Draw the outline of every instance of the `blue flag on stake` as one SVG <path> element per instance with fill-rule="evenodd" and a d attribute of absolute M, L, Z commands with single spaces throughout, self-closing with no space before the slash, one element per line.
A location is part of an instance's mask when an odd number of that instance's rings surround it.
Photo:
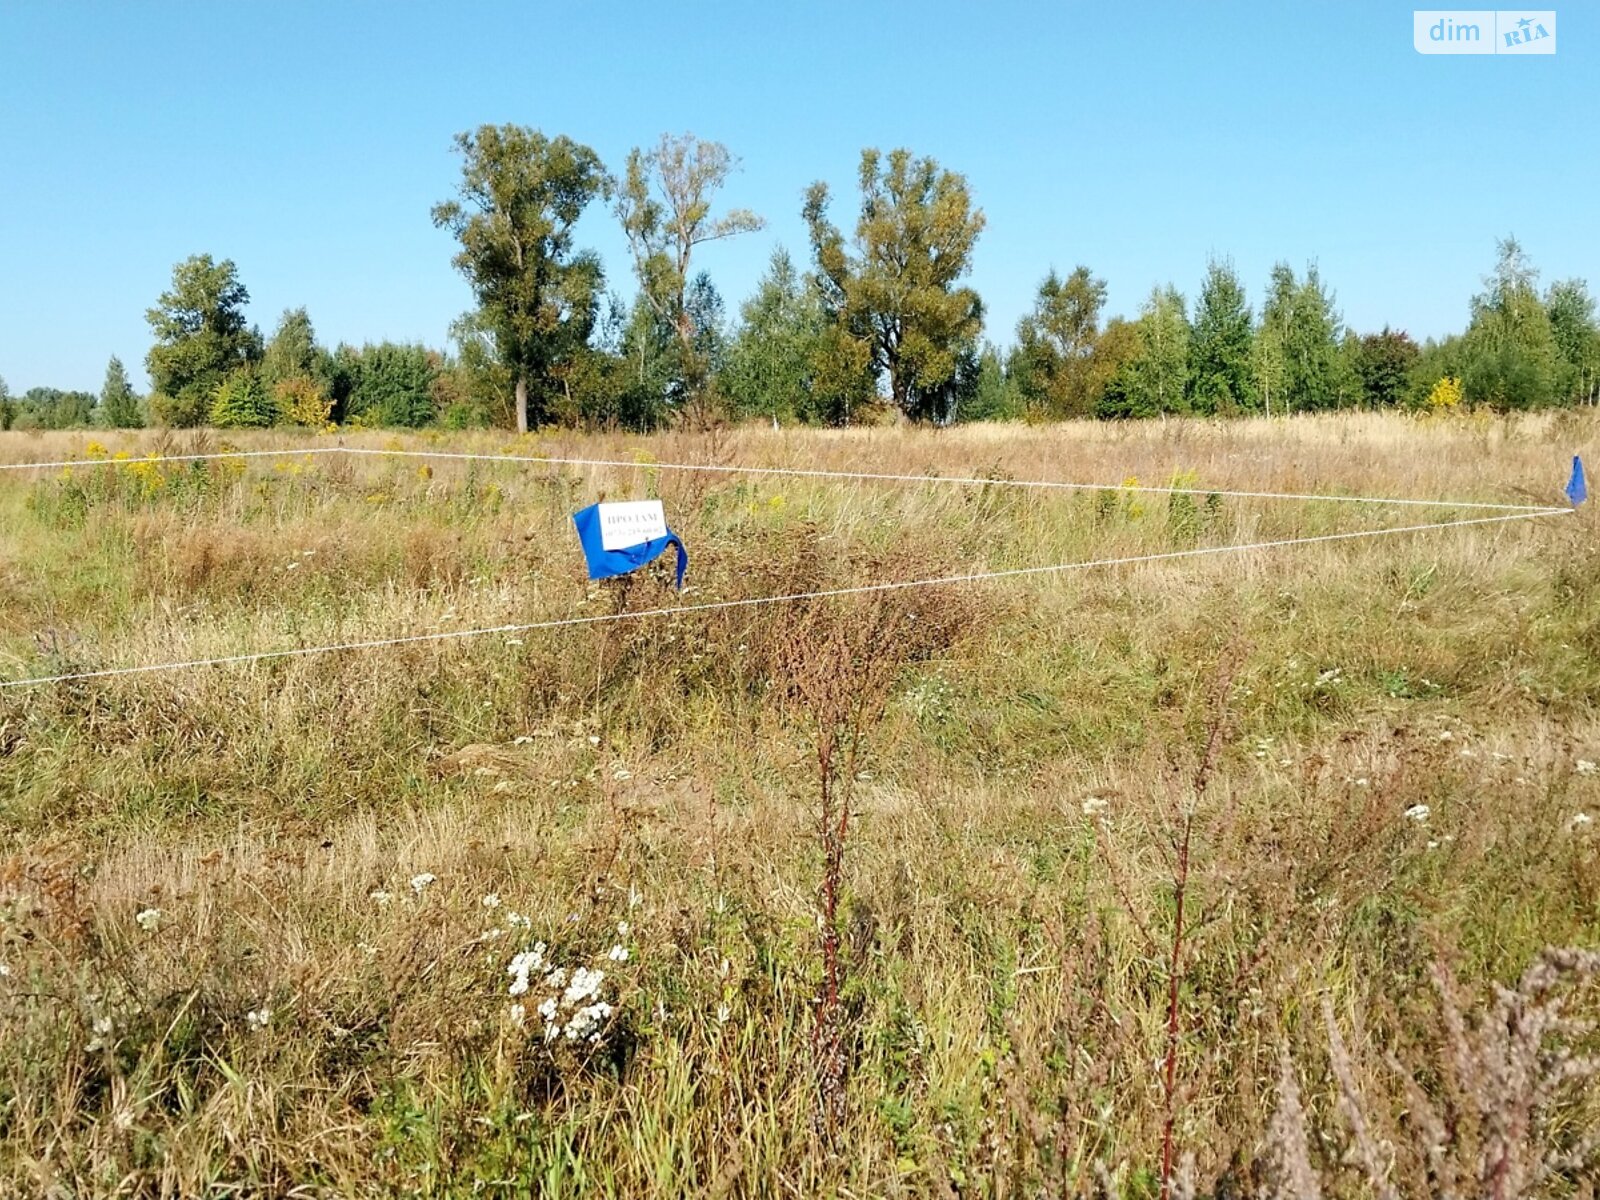
<path fill-rule="evenodd" d="M 1582 504 L 1587 498 L 1587 489 L 1584 468 L 1580 457 L 1574 455 L 1571 476 L 1565 492 L 1571 504 L 1576 507 Z"/>
<path fill-rule="evenodd" d="M 681 539 L 667 527 L 661 500 L 598 503 L 575 513 L 573 518 L 586 560 L 590 579 L 599 580 L 632 572 L 654 561 L 671 545 L 677 549 L 676 588 L 682 590 L 688 557 Z"/>

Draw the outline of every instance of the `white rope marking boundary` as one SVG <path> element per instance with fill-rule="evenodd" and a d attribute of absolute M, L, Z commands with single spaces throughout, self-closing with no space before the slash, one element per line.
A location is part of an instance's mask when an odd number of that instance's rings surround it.
<path fill-rule="evenodd" d="M 265 451 L 232 451 L 129 458 L 104 458 L 0 465 L 0 471 L 67 468 L 268 457 L 288 459 L 298 455 L 332 454 L 487 461 L 505 463 L 773 475 L 790 477 L 851 479 L 880 482 L 1000 486 L 1040 489 L 1114 491 L 1172 495 L 1214 494 L 1225 497 L 1455 508 L 1535 514 L 1564 510 L 1535 505 L 1466 501 L 1213 489 L 1200 486 L 1184 487 L 919 475 L 701 463 L 678 463 L 498 454 L 327 446 Z"/>
<path fill-rule="evenodd" d="M 108 677 L 248 663 L 337 652 L 377 649 L 409 644 L 462 639 L 730 609 L 1050 574 L 1105 567 L 1126 566 L 1161 561 L 1420 532 L 1454 527 L 1504 522 L 1569 513 L 1574 509 L 1552 508 L 1394 528 L 1326 534 L 1218 547 L 1207 547 L 1051 565 L 1017 568 L 905 581 L 896 581 L 775 596 L 747 598 L 471 629 L 436 632 L 324 646 L 284 649 L 219 657 L 0 681 L 0 690 Z"/>

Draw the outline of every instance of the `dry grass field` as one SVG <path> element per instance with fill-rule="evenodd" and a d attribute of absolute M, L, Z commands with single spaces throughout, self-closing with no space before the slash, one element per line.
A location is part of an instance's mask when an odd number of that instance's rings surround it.
<path fill-rule="evenodd" d="M 1600 1006 L 1600 531 L 1592 504 L 1575 515 L 778 605 L 745 607 L 0 690 L 0 1194 L 23 1196 L 1493 1196 L 1594 1196 L 1600 1110 L 1591 1020 Z M 0 680 L 1386 527 L 1474 515 L 1466 510 L 1209 497 L 1228 489 L 1556 504 L 1574 451 L 1600 462 L 1600 419 L 1587 413 L 1510 418 L 1347 415 L 1289 420 L 615 436 L 261 434 L 233 441 L 281 455 L 201 464 L 139 463 L 144 453 L 217 450 L 221 435 L 0 434 L 0 463 L 131 454 L 128 464 L 0 473 Z M 599 585 L 587 582 L 569 514 L 596 499 L 660 495 L 692 558 L 681 601 L 663 567 Z M 615 469 L 296 453 L 336 445 L 620 459 Z M 991 484 L 899 483 L 653 469 L 659 461 L 993 478 Z M 1008 488 L 1006 478 L 1105 481 L 1082 493 Z M 1193 488 L 1172 498 L 1117 483 Z"/>

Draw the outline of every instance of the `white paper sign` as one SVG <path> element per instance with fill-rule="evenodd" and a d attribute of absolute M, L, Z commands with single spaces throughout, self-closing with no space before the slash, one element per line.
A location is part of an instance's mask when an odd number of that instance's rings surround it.
<path fill-rule="evenodd" d="M 606 552 L 626 549 L 648 541 L 666 536 L 668 532 L 662 502 L 658 500 L 603 503 L 598 504 L 602 547 Z"/>

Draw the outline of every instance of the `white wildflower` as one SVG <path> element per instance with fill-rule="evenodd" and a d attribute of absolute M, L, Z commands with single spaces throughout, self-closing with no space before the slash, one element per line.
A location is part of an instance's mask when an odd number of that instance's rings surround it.
<path fill-rule="evenodd" d="M 599 1024 L 609 1017 L 614 1009 L 608 1003 L 600 1002 L 577 1009 L 567 1023 L 565 1033 L 568 1040 L 575 1040 L 595 1033 Z"/>
<path fill-rule="evenodd" d="M 545 965 L 544 955 L 547 947 L 541 942 L 536 944 L 532 950 L 524 951 L 514 955 L 507 967 L 507 974 L 513 978 L 507 993 L 512 996 L 522 995 L 529 990 L 531 974 L 542 969 Z"/>
<path fill-rule="evenodd" d="M 10 967 L 6 964 L 0 961 L 0 978 L 10 977 L 11 972 Z"/>
<path fill-rule="evenodd" d="M 270 1009 L 264 1006 L 260 1009 L 247 1012 L 246 1017 L 247 1022 L 252 1031 L 258 1031 L 265 1028 L 271 1020 L 272 1014 Z"/>
<path fill-rule="evenodd" d="M 1426 822 L 1431 814 L 1430 806 L 1423 804 L 1417 804 L 1408 808 L 1404 814 L 1405 818 L 1421 823 Z"/>
<path fill-rule="evenodd" d="M 624 938 L 628 937 L 631 931 L 631 927 L 628 922 L 622 921 L 617 924 L 616 929 L 618 936 Z"/>
<path fill-rule="evenodd" d="M 376 889 L 369 893 L 370 898 L 374 900 L 379 906 L 385 906 L 389 904 L 393 898 L 391 893 L 382 889 Z"/>
<path fill-rule="evenodd" d="M 601 740 L 598 735 L 589 735 L 587 740 L 591 746 L 598 746 Z"/>
<path fill-rule="evenodd" d="M 112 1034 L 113 1024 L 109 1017 L 96 1018 L 92 1023 L 92 1030 L 95 1035 L 86 1046 L 86 1050 L 91 1053 L 99 1051 L 105 1048 L 107 1038 Z"/>
<path fill-rule="evenodd" d="M 433 873 L 423 872 L 413 876 L 410 880 L 410 887 L 414 894 L 419 896 L 438 879 Z"/>
<path fill-rule="evenodd" d="M 551 996 L 541 1003 L 537 1010 L 547 1023 L 554 1021 L 558 1010 L 558 1001 L 556 997 Z"/>
<path fill-rule="evenodd" d="M 1093 817 L 1104 814 L 1109 809 L 1109 801 L 1103 797 L 1091 796 L 1082 800 L 1081 809 L 1084 816 Z"/>
<path fill-rule="evenodd" d="M 514 1003 L 509 1007 L 508 1014 L 512 1023 L 520 1027 L 524 1024 L 526 1016 L 526 1010 L 524 1005 L 520 1003 Z"/>
<path fill-rule="evenodd" d="M 605 977 L 604 971 L 579 966 L 573 970 L 570 981 L 562 996 L 562 1003 L 567 1006 L 575 1006 L 598 994 Z"/>
<path fill-rule="evenodd" d="M 507 914 L 506 921 L 508 925 L 513 928 L 528 929 L 533 925 L 531 919 L 517 912 L 513 911 Z"/>
<path fill-rule="evenodd" d="M 1597 769 L 1597 765 L 1594 761 L 1588 760 L 1578 760 L 1576 763 L 1576 773 L 1584 775 L 1591 775 L 1596 773 Z"/>
<path fill-rule="evenodd" d="M 1570 820 L 1567 827 L 1569 831 L 1574 831 L 1592 824 L 1593 819 L 1587 812 L 1578 812 Z"/>
<path fill-rule="evenodd" d="M 544 986 L 553 990 L 563 988 L 567 981 L 567 972 L 565 968 L 556 967 L 545 976 Z"/>
<path fill-rule="evenodd" d="M 146 908 L 136 914 L 135 920 L 141 929 L 147 932 L 153 932 L 158 928 L 163 914 L 160 908 Z"/>
<path fill-rule="evenodd" d="M 499 907 L 501 903 L 500 898 L 497 893 L 490 893 L 481 897 L 481 903 L 484 908 L 492 910 Z"/>
<path fill-rule="evenodd" d="M 620 963 L 628 961 L 629 956 L 629 951 L 627 947 L 618 943 L 612 947 L 607 956 L 609 960 Z"/>

